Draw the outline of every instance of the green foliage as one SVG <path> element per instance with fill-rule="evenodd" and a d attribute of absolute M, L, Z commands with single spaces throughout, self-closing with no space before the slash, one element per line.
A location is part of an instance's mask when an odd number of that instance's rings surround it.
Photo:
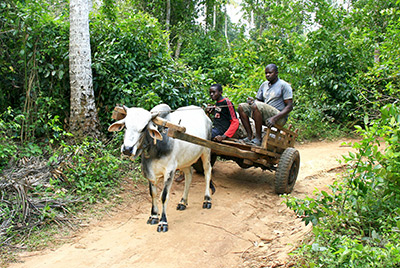
<path fill-rule="evenodd" d="M 109 105 L 112 107 L 117 103 L 123 103 L 127 105 L 137 105 L 141 94 L 150 90 L 151 78 L 153 74 L 152 70 L 159 68 L 165 63 L 164 58 L 168 56 L 167 51 L 166 39 L 159 26 L 156 21 L 147 15 L 139 14 L 125 18 L 117 24 L 94 17 L 91 24 L 91 38 L 93 58 L 94 86 L 96 94 L 100 99 L 100 107 Z"/>
<path fill-rule="evenodd" d="M 8 110 L 1 114 L 0 115 L 0 172 L 4 166 L 7 165 L 9 160 L 16 155 L 18 148 L 15 139 L 18 135 L 20 128 L 19 124 L 12 120 L 13 114 L 12 116 L 12 111 L 9 107 Z"/>
<path fill-rule="evenodd" d="M 183 48 L 181 54 L 182 59 L 190 66 L 195 70 L 202 69 L 204 73 L 212 72 L 216 68 L 225 71 L 229 71 L 229 65 L 220 65 L 217 61 L 213 60 L 218 57 L 228 60 L 233 60 L 225 53 L 225 44 L 221 42 L 221 35 L 215 32 L 207 33 L 203 31 L 199 31 L 197 32 L 193 32 L 191 36 L 187 41 L 188 45 Z M 212 76 L 215 81 L 219 81 L 219 83 L 226 84 L 228 83 L 228 77 L 221 75 Z"/>
<path fill-rule="evenodd" d="M 391 5 L 391 8 L 385 9 L 380 12 L 380 16 L 383 16 L 388 21 L 384 23 L 386 26 L 383 31 L 387 33 L 379 45 L 375 47 L 375 54 L 376 62 L 365 73 L 361 73 L 351 81 L 360 97 L 355 113 L 358 117 L 362 117 L 367 113 L 371 118 L 375 118 L 379 116 L 381 107 L 388 104 L 399 102 L 400 89 L 399 74 L 399 67 L 400 61 L 398 55 L 400 51 L 399 32 L 400 34 L 400 12 L 393 7 L 389 0 L 385 5 Z M 367 35 L 373 37 L 369 29 L 364 29 L 363 36 Z"/>
<path fill-rule="evenodd" d="M 119 186 L 121 179 L 126 177 L 128 173 L 137 179 L 141 178 L 137 162 L 133 168 L 130 160 L 120 158 L 119 148 L 123 135 L 118 134 L 105 143 L 100 141 L 87 139 L 77 144 L 66 144 L 65 139 L 72 134 L 67 133 L 60 127 L 56 118 L 52 122 L 49 128 L 53 129 L 52 139 L 48 141 L 52 147 L 59 146 L 56 151 L 52 152 L 50 146 L 39 146 L 34 143 L 21 144 L 14 141 L 12 137 L 13 129 L 20 129 L 19 124 L 4 124 L 3 117 L 14 116 L 11 109 L 0 118 L 0 134 L 4 135 L 9 145 L 19 145 L 13 147 L 16 155 L 15 160 L 11 167 L 5 167 L 4 172 L 7 176 L 1 176 L 0 186 L 0 211 L 1 233 L 0 244 L 5 247 L 15 244 L 25 244 L 26 237 L 39 232 L 53 223 L 59 224 L 67 219 L 71 212 L 74 213 L 89 203 L 93 203 L 101 201 L 120 190 Z M 2 160 L 8 147 L 0 140 L 0 149 Z M 19 157 L 26 157 L 23 164 L 19 164 Z M 29 242 L 26 246 L 31 247 L 33 243 Z"/>
<path fill-rule="evenodd" d="M 149 109 L 160 103 L 167 103 L 174 109 L 184 105 L 205 103 L 206 96 L 205 91 L 208 82 L 205 76 L 198 71 L 193 71 L 178 61 L 174 61 L 170 56 L 168 49 L 167 37 L 161 29 L 160 24 L 153 18 L 146 14 L 139 13 L 134 15 L 119 16 L 114 23 L 94 16 L 91 24 L 94 79 L 94 87 L 98 100 L 98 107 L 101 111 L 100 116 L 106 125 L 109 120 L 109 114 L 105 113 L 110 110 L 118 103 L 130 106 L 137 106 Z"/>
<path fill-rule="evenodd" d="M 61 157 L 68 156 L 63 165 L 64 180 L 52 180 L 50 181 L 54 186 L 69 189 L 70 192 L 82 197 L 82 201 L 87 200 L 91 203 L 95 202 L 100 198 L 106 197 L 110 192 L 112 188 L 118 186 L 121 176 L 127 172 L 126 168 L 130 167 L 128 159 L 120 159 L 118 150 L 113 149 L 117 147 L 115 140 L 110 143 L 106 144 L 100 141 L 87 138 L 79 144 L 69 145 L 62 142 L 60 148 L 49 161 L 55 161 Z"/>
<path fill-rule="evenodd" d="M 21 124 L 21 137 L 23 141 L 42 135 L 41 131 L 36 133 L 37 122 L 46 125 L 47 121 L 42 115 L 52 112 L 60 116 L 62 120 L 66 117 L 65 108 L 69 108 L 68 99 L 64 97 L 69 94 L 68 86 L 68 25 L 61 5 L 57 5 L 59 10 L 55 11 L 50 3 L 43 3 L 39 5 L 34 1 L 7 1 L 1 3 L 0 21 L 2 32 L 0 36 L 0 81 L 0 110 L 4 110 L 9 106 L 24 114 L 24 120 Z"/>
<path fill-rule="evenodd" d="M 157 21 L 147 14 L 140 13 L 133 15 L 131 9 L 121 10 L 112 7 L 112 1 L 108 1 L 100 13 L 93 13 L 90 27 L 93 59 L 93 82 L 101 123 L 108 124 L 110 111 L 117 103 L 140 106 L 149 109 L 162 102 L 168 103 L 174 109 L 183 105 L 204 103 L 207 97 L 204 93 L 209 83 L 206 77 L 200 72 L 193 72 L 190 68 L 171 58 L 168 43 L 168 38 Z M 2 4 L 1 23 L 4 30 L 0 36 L 0 45 L 3 52 L 0 56 L 0 82 L 2 94 L 0 94 L 0 109 L 10 106 L 24 114 L 25 118 L 21 125 L 21 137 L 23 141 L 33 140 L 37 137 L 51 138 L 51 131 L 43 127 L 56 117 L 62 122 L 67 122 L 69 107 L 69 96 L 68 61 L 68 12 L 64 5 L 54 5 L 50 1 L 39 5 L 34 1 L 26 1 L 22 4 L 18 1 L 7 1 Z"/>
<path fill-rule="evenodd" d="M 224 21 L 221 1 L 171 1 L 171 21 L 167 26 L 165 1 L 154 0 L 148 1 L 136 0 L 124 1 L 106 0 L 92 11 L 90 23 L 94 89 L 99 116 L 104 127 L 108 125 L 110 112 L 117 103 L 149 109 L 163 101 L 174 108 L 190 104 L 202 105 L 209 101 L 207 90 L 213 82 L 224 84 L 224 94 L 236 105 L 255 93 L 264 79 L 264 66 L 269 63 L 277 63 L 281 78 L 293 84 L 295 109 L 290 115 L 289 122 L 299 129 L 302 140 L 337 136 L 354 128 L 365 138 L 354 145 L 359 151 L 344 158 L 352 165 L 343 183 L 335 183 L 329 192 L 318 192 L 317 197 L 302 200 L 288 199 L 286 203 L 303 216 L 306 222 L 314 224 L 315 242 L 299 250 L 308 266 L 335 267 L 389 267 L 399 264 L 398 232 L 400 227 L 399 204 L 399 109 L 394 104 L 399 102 L 400 19 L 399 0 L 369 0 L 347 1 L 351 6 L 347 9 L 334 1 L 322 0 L 299 1 L 285 0 L 267 3 L 251 0 L 242 1 L 246 17 L 254 16 L 254 28 L 245 33 L 244 26 L 234 26 L 228 21 L 229 47 L 222 32 Z M 121 134 L 109 144 L 89 139 L 77 144 L 66 143 L 69 111 L 68 16 L 68 1 L 3 0 L 0 7 L 0 171 L 23 157 L 52 155 L 52 150 L 62 145 L 51 159 L 54 165 L 62 158 L 64 177 L 50 180 L 52 188 L 45 190 L 44 197 L 53 190 L 61 198 L 74 193 L 84 200 L 94 202 L 103 197 L 118 184 L 118 179 L 122 174 L 121 166 L 129 166 L 114 148 L 118 148 L 122 138 Z M 42 220 L 51 221 L 57 216 L 52 207 L 43 206 Z M 0 203 L 0 219 L 9 219 L 13 209 Z M 215 30 L 211 30 L 213 6 L 217 6 L 217 21 Z M 202 15 L 206 15 L 206 25 L 203 29 L 195 20 Z M 206 3 L 205 14 L 201 14 L 198 5 Z M 376 142 L 381 140 L 386 147 L 383 152 Z M 36 190 L 41 193 L 44 188 L 38 186 Z M 15 234 L 10 228 L 6 235 Z"/>
<path fill-rule="evenodd" d="M 331 193 L 321 191 L 316 193 L 316 198 L 308 197 L 301 199 L 286 197 L 286 204 L 302 217 L 306 224 L 312 223 L 315 240 L 312 245 L 304 245 L 298 252 L 303 258 L 307 265 L 325 265 L 322 267 L 392 267 L 400 264 L 400 259 L 399 255 L 400 247 L 398 243 L 400 223 L 400 142 L 400 108 L 395 105 L 387 105 L 381 109 L 381 118 L 371 121 L 366 116 L 364 120 L 365 128 L 356 127 L 358 132 L 362 137 L 361 141 L 352 145 L 358 151 L 342 157 L 349 166 L 342 182 L 336 182 L 331 187 Z"/>
<path fill-rule="evenodd" d="M 310 125 L 318 125 L 318 129 L 326 129 L 326 134 L 348 129 L 361 121 L 365 113 L 376 116 L 381 106 L 398 100 L 398 86 L 399 14 L 397 1 L 370 0 L 354 1 L 349 9 L 325 0 L 314 0 L 306 2 L 285 0 L 263 5 L 247 0 L 242 3 L 247 17 L 253 11 L 256 27 L 247 35 L 244 30 L 229 23 L 230 48 L 220 28 L 225 17 L 221 12 L 221 2 L 208 0 L 206 14 L 209 27 L 213 4 L 217 6 L 217 26 L 215 30 L 203 29 L 194 21 L 201 15 L 194 1 L 176 1 L 171 3 L 170 33 L 166 33 L 165 15 L 167 10 L 163 1 L 130 1 L 122 3 L 109 0 L 92 12 L 90 25 L 93 60 L 93 75 L 97 106 L 102 124 L 107 125 L 110 111 L 116 103 L 140 106 L 148 109 L 161 102 L 166 102 L 174 108 L 189 104 L 202 104 L 208 101 L 205 91 L 214 81 L 223 84 L 227 94 L 236 104 L 255 94 L 264 77 L 262 71 L 267 63 L 274 62 L 280 67 L 280 77 L 291 83 L 294 89 L 295 110 L 291 114 L 292 122 L 304 129 L 305 137 L 316 137 L 322 133 L 313 131 Z M 1 3 L 0 23 L 3 30 L 0 39 L 1 50 L 0 59 L 0 109 L 5 110 L 9 106 L 25 116 L 21 126 L 21 140 L 26 141 L 41 137 L 51 138 L 51 131 L 43 127 L 57 116 L 60 122 L 67 123 L 69 104 L 68 59 L 68 2 L 48 0 L 39 5 L 34 1 L 16 1 L 6 0 Z M 182 44 L 181 60 L 174 61 L 171 56 L 178 44 Z M 380 56 L 380 61 L 374 63 L 374 53 Z"/>
<path fill-rule="evenodd" d="M 141 12 L 146 13 L 157 19 L 164 29 L 170 31 L 167 33 L 169 36 L 169 43 L 172 50 L 175 50 L 178 46 L 178 42 L 181 45 L 186 46 L 186 44 L 182 44 L 182 39 L 185 39 L 190 36 L 194 28 L 196 28 L 195 21 L 199 16 L 198 7 L 200 1 L 194 0 L 180 0 L 170 1 L 169 22 L 167 26 L 167 8 L 166 1 L 162 0 L 131 0 L 131 5 Z"/>
<path fill-rule="evenodd" d="M 25 116 L 22 114 L 18 114 L 9 107 L 4 113 L 0 114 L 0 171 L 11 162 L 16 161 L 24 157 L 40 156 L 50 149 L 49 146 L 36 143 L 29 141 L 23 141 L 21 134 L 22 125 L 25 123 Z M 65 131 L 62 130 L 57 116 L 51 119 L 51 118 L 47 121 L 42 123 L 41 127 L 47 130 L 47 135 L 53 137 L 47 141 L 53 144 L 55 140 L 61 139 L 68 135 Z"/>

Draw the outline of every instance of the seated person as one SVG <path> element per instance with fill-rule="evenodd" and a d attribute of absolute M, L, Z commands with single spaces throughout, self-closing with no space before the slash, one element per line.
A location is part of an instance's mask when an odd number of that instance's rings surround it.
<path fill-rule="evenodd" d="M 240 119 L 247 133 L 247 137 L 242 141 L 255 145 L 260 146 L 262 137 L 261 136 L 262 126 L 263 124 L 270 128 L 271 127 L 276 124 L 282 127 L 287 121 L 288 115 L 293 109 L 293 95 L 291 85 L 278 77 L 278 67 L 274 64 L 268 64 L 265 69 L 266 81 L 261 85 L 257 93 L 255 102 L 253 98 L 248 98 L 247 103 L 240 103 L 238 109 Z M 255 122 L 255 136 L 253 140 L 253 132 L 249 120 L 251 116 Z"/>
<path fill-rule="evenodd" d="M 221 84 L 213 84 L 209 90 L 211 98 L 216 101 L 215 105 L 208 105 L 205 112 L 209 115 L 213 112 L 214 116 L 211 140 L 219 141 L 220 142 L 228 137 L 232 137 L 235 133 L 239 126 L 239 121 L 236 115 L 234 106 L 228 98 L 224 98 L 222 95 L 223 90 Z M 180 182 L 184 180 L 184 176 L 183 173 L 179 171 L 175 180 L 176 182 Z M 210 184 L 211 186 L 212 182 L 211 180 Z"/>
<path fill-rule="evenodd" d="M 211 140 L 219 141 L 220 142 L 225 139 L 229 137 L 230 138 L 234 135 L 239 126 L 239 121 L 236 115 L 235 109 L 233 104 L 229 99 L 222 96 L 223 90 L 221 84 L 213 84 L 209 90 L 210 95 L 213 100 L 216 101 L 215 105 L 208 105 L 206 109 L 207 114 L 213 113 L 214 115 L 212 134 Z"/>

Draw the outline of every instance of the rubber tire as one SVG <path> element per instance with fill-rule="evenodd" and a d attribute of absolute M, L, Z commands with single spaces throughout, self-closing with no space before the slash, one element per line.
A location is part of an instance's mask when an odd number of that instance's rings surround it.
<path fill-rule="evenodd" d="M 297 149 L 293 148 L 287 148 L 283 153 L 279 161 L 275 176 L 275 192 L 278 194 L 287 194 L 291 193 L 294 187 L 298 174 L 300 166 L 300 155 Z"/>
<path fill-rule="evenodd" d="M 192 166 L 195 170 L 197 173 L 204 174 L 203 164 L 201 158 L 199 158 L 197 162 L 192 165 Z M 215 163 L 217 159 L 217 155 L 215 154 L 211 154 L 211 159 L 210 164 L 211 162 L 211 166 L 212 168 Z"/>

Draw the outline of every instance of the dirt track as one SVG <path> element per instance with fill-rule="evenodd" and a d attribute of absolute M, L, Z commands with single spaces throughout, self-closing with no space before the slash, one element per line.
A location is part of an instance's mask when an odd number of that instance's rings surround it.
<path fill-rule="evenodd" d="M 150 211 L 150 199 L 147 192 L 147 186 L 132 187 L 126 190 L 132 192 L 135 197 L 121 204 L 115 213 L 104 216 L 102 221 L 95 221 L 89 227 L 82 230 L 66 244 L 56 249 L 21 254 L 21 263 L 11 264 L 12 268 L 27 267 L 31 268 L 92 267 L 104 268 L 115 267 L 198 267 L 278 267 L 284 267 L 288 259 L 288 254 L 312 227 L 303 224 L 282 202 L 284 199 L 274 194 L 273 182 L 274 174 L 257 168 L 242 169 L 233 162 L 216 162 L 214 168 L 213 177 L 217 190 L 213 197 L 212 210 L 203 210 L 204 178 L 195 173 L 189 196 L 189 207 L 184 211 L 174 210 L 182 194 L 184 183 L 173 183 L 168 213 L 169 229 L 168 233 L 157 233 L 156 226 L 146 224 Z M 352 148 L 340 146 L 343 141 L 319 142 L 295 146 L 300 151 L 301 163 L 299 176 L 292 195 L 300 197 L 311 194 L 316 188 L 325 189 L 336 177 L 335 167 L 340 166 L 336 160 Z"/>

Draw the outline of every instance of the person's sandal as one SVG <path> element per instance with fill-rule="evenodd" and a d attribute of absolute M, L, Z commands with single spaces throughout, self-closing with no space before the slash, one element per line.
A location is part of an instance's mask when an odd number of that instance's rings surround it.
<path fill-rule="evenodd" d="M 247 137 L 244 137 L 246 138 L 242 139 L 243 142 L 248 143 L 252 141 Z"/>
<path fill-rule="evenodd" d="M 261 140 L 260 140 L 256 138 L 255 138 L 251 140 L 251 143 L 252 145 L 261 146 Z"/>
<path fill-rule="evenodd" d="M 242 139 L 239 139 L 239 143 L 244 144 L 251 144 L 251 140 L 247 137 L 246 137 Z"/>

